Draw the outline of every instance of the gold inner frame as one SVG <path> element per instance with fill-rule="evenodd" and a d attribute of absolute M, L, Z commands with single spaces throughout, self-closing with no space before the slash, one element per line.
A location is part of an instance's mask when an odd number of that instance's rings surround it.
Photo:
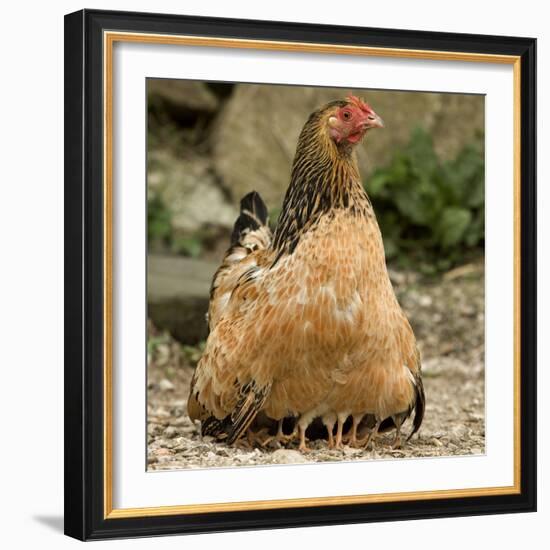
<path fill-rule="evenodd" d="M 519 56 L 355 46 L 333 45 L 262 40 L 234 39 L 105 31 L 103 36 L 104 108 L 104 353 L 104 518 L 106 519 L 254 510 L 387 502 L 517 494 L 521 492 L 520 433 L 520 273 L 521 259 L 520 254 L 521 122 L 520 117 L 521 95 L 521 65 Z M 254 49 L 277 51 L 401 58 L 506 64 L 513 64 L 514 100 L 514 419 L 514 482 L 512 486 L 457 489 L 378 494 L 269 500 L 117 509 L 113 509 L 112 430 L 112 368 L 112 267 L 113 165 L 113 47 L 116 42 L 123 42 L 227 48 Z"/>

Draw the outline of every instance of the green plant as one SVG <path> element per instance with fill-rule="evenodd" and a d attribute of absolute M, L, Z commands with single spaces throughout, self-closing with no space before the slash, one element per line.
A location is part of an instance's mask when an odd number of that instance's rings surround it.
<path fill-rule="evenodd" d="M 200 235 L 194 234 L 196 235 L 182 236 L 174 236 L 172 240 L 172 249 L 176 254 L 180 254 L 184 256 L 195 258 L 199 257 L 203 251 L 203 243 Z"/>
<path fill-rule="evenodd" d="M 453 160 L 441 161 L 434 149 L 432 137 L 424 130 L 419 127 L 412 132 L 410 142 L 396 154 L 388 166 L 376 170 L 365 186 L 373 201 L 384 238 L 387 257 L 403 265 L 414 264 L 426 271 L 437 271 L 447 269 L 474 253 L 484 242 L 484 170 L 483 139 L 480 135 L 471 143 L 465 146 Z"/>
<path fill-rule="evenodd" d="M 147 235 L 149 247 L 154 250 L 171 251 L 177 254 L 195 258 L 200 256 L 203 251 L 206 230 L 199 231 L 189 234 L 179 234 L 174 231 L 171 212 L 159 195 L 153 195 L 149 197 L 147 207 Z"/>
<path fill-rule="evenodd" d="M 187 345 L 183 344 L 181 348 L 184 356 L 187 361 L 191 366 L 195 367 L 200 359 L 205 349 L 206 341 L 203 340 L 194 346 Z"/>
<path fill-rule="evenodd" d="M 157 194 L 148 200 L 147 211 L 147 232 L 148 242 L 159 242 L 167 245 L 171 239 L 172 229 L 172 224 L 170 212 L 162 200 Z"/>

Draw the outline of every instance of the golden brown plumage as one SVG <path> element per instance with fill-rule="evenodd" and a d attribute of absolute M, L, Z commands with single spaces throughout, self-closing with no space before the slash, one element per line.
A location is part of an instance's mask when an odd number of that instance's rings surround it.
<path fill-rule="evenodd" d="M 209 314 L 210 333 L 191 385 L 188 407 L 190 418 L 201 420 L 203 433 L 227 439 L 230 444 L 244 434 L 260 411 L 275 421 L 296 416 L 301 448 L 305 450 L 305 430 L 315 417 L 322 417 L 332 442 L 332 425 L 337 424 L 335 446 L 341 446 L 343 424 L 350 414 L 354 420 L 350 443 L 357 444 L 356 431 L 364 417 L 375 417 L 374 433 L 384 419 L 391 418 L 398 432 L 402 423 L 416 407 L 414 431 L 418 429 L 423 417 L 424 397 L 420 373 L 420 363 L 413 332 L 396 299 L 386 269 L 382 239 L 372 206 L 362 186 L 353 148 L 369 128 L 382 126 L 381 120 L 368 105 L 353 97 L 345 101 L 334 101 L 310 115 L 300 135 L 289 186 L 273 238 L 267 224 L 267 210 L 257 193 L 248 194 L 241 203 L 241 214 L 236 222 L 231 245 L 213 281 Z"/>

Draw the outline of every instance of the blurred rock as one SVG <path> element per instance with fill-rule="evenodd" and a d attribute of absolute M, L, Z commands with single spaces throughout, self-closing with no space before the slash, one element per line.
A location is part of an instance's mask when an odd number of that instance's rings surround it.
<path fill-rule="evenodd" d="M 218 100 L 216 96 L 203 82 L 152 78 L 147 80 L 148 91 L 149 97 L 148 98 L 149 104 L 163 110 L 170 115 L 172 119 L 185 123 L 195 120 L 197 116 L 202 113 L 213 113 L 218 107 Z"/>
<path fill-rule="evenodd" d="M 217 266 L 208 262 L 178 257 L 165 257 L 154 255 L 148 255 L 147 283 L 148 315 L 158 329 L 167 330 L 178 340 L 187 344 L 194 344 L 206 338 L 207 334 L 207 326 L 205 316 L 208 309 L 209 299 L 209 290 L 212 277 Z"/>
<path fill-rule="evenodd" d="M 350 91 L 342 89 L 247 85 L 238 85 L 219 116 L 213 136 L 213 158 L 216 171 L 236 202 L 241 196 L 252 190 L 257 190 L 263 195 L 270 208 L 279 208 L 289 180 L 290 168 L 299 134 L 309 114 L 328 101 L 345 97 Z M 388 164 L 397 147 L 407 144 L 414 127 L 421 126 L 431 132 L 437 153 L 444 159 L 453 157 L 484 125 L 484 104 L 482 96 L 447 94 L 375 91 L 353 91 L 369 102 L 385 122 L 385 128 L 369 133 L 358 151 L 361 172 L 365 178 L 374 168 Z"/>
<path fill-rule="evenodd" d="M 195 231 L 207 224 L 231 228 L 238 214 L 237 208 L 227 202 L 223 192 L 217 184 L 209 162 L 207 158 L 189 153 L 179 159 L 167 150 L 154 150 L 149 153 L 148 191 L 150 196 L 158 195 L 171 213 L 172 226 L 176 234 Z"/>

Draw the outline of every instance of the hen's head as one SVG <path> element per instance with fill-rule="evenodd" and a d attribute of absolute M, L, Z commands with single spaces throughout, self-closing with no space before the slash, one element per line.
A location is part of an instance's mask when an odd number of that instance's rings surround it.
<path fill-rule="evenodd" d="M 345 101 L 339 101 L 336 105 L 331 107 L 328 113 L 327 122 L 328 132 L 331 139 L 338 145 L 354 145 L 361 141 L 368 130 L 372 128 L 382 128 L 384 125 L 382 120 L 367 103 L 351 94 Z"/>

